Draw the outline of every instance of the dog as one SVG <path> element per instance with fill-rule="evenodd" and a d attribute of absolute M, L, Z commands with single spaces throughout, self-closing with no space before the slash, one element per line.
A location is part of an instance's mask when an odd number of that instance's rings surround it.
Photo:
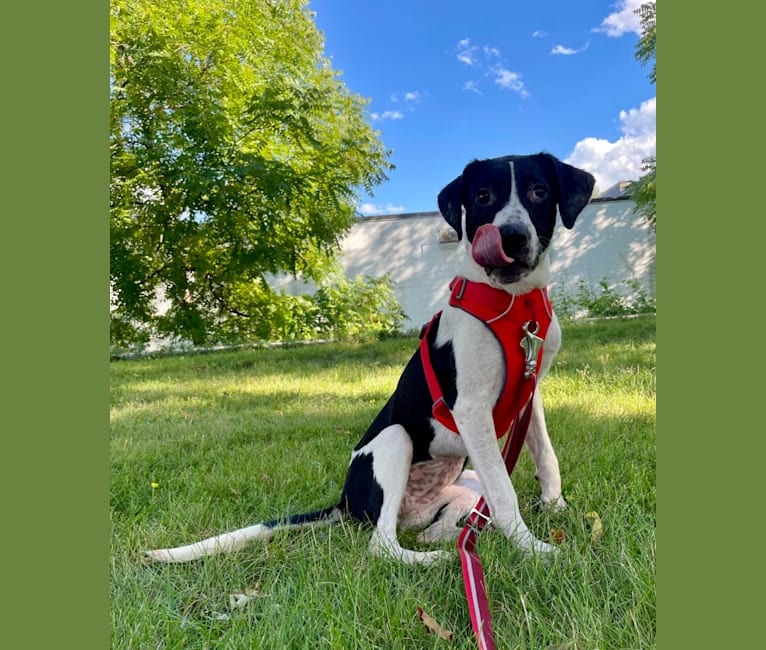
<path fill-rule="evenodd" d="M 458 538 L 461 521 L 469 514 L 483 494 L 490 508 L 493 526 L 526 554 L 551 553 L 555 547 L 535 537 L 522 519 L 518 500 L 496 442 L 505 432 L 498 430 L 492 414 L 504 388 L 508 355 L 489 326 L 461 308 L 448 303 L 432 323 L 425 341 L 434 373 L 443 389 L 443 400 L 457 428 L 457 433 L 436 418 L 422 355 L 416 352 L 404 369 L 395 391 L 353 450 L 339 502 L 323 510 L 264 522 L 188 545 L 144 552 L 147 561 L 184 562 L 222 552 L 237 551 L 256 539 L 268 539 L 281 529 L 334 523 L 345 517 L 373 524 L 370 552 L 411 564 L 429 564 L 450 555 L 444 550 L 419 551 L 402 548 L 397 537 L 399 529 L 419 529 L 418 542 L 436 542 Z M 510 301 L 544 289 L 552 281 L 547 256 L 558 218 L 569 230 L 591 198 L 595 177 L 546 153 L 474 160 L 438 194 L 438 205 L 443 218 L 455 230 L 467 253 L 459 277 L 481 288 L 490 287 Z M 555 511 L 567 506 L 562 494 L 559 464 L 548 434 L 539 387 L 531 394 L 531 415 L 525 443 L 533 458 L 543 506 Z M 538 382 L 546 374 L 561 343 L 561 329 L 552 310 L 537 372 Z"/>

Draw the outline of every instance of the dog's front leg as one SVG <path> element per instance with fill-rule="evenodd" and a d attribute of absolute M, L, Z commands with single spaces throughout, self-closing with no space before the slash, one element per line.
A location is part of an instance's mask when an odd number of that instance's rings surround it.
<path fill-rule="evenodd" d="M 539 386 L 549 370 L 556 355 L 561 345 L 562 335 L 560 325 L 554 312 L 548 331 L 543 350 L 543 356 L 538 378 L 537 388 L 534 393 L 532 405 L 533 409 L 525 441 L 535 464 L 535 478 L 539 481 L 541 488 L 541 499 L 543 506 L 555 512 L 564 509 L 567 505 L 562 495 L 560 472 L 558 460 L 547 431 L 542 398 Z"/>
<path fill-rule="evenodd" d="M 542 398 L 538 387 L 534 393 L 532 404 L 532 413 L 526 438 L 526 443 L 535 464 L 535 478 L 539 481 L 541 488 L 541 499 L 543 506 L 555 512 L 564 509 L 567 505 L 562 495 L 560 472 L 558 460 L 549 437 L 545 420 Z"/>
<path fill-rule="evenodd" d="M 498 447 L 491 415 L 491 409 L 477 408 L 476 404 L 469 404 L 458 399 L 453 414 L 465 445 L 481 483 L 484 495 L 489 505 L 493 526 L 501 531 L 522 550 L 528 553 L 547 553 L 556 551 L 554 547 L 536 538 L 527 527 L 521 515 L 517 497 Z"/>

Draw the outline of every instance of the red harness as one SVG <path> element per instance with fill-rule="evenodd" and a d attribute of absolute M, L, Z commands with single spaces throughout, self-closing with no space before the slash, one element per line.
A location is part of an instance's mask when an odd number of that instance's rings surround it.
<path fill-rule="evenodd" d="M 530 382 L 524 381 L 527 362 L 537 368 L 542 354 L 542 341 L 546 336 L 552 315 L 552 308 L 545 287 L 519 296 L 512 296 L 502 290 L 483 283 L 473 282 L 458 275 L 450 284 L 451 293 L 448 304 L 465 311 L 478 319 L 490 329 L 503 349 L 506 370 L 503 389 L 493 409 L 496 436 L 500 438 L 507 433 L 515 417 L 530 398 L 533 388 Z M 443 397 L 443 393 L 431 363 L 428 333 L 442 312 L 438 313 L 428 325 L 420 342 L 420 355 L 433 404 L 432 411 L 434 418 L 446 427 L 459 435 L 458 427 Z M 520 342 L 527 338 L 529 330 L 532 339 L 538 339 L 541 344 L 531 359 Z"/>
<path fill-rule="evenodd" d="M 503 389 L 493 409 L 495 431 L 498 438 L 508 433 L 502 452 L 508 474 L 512 472 L 522 448 L 532 411 L 531 403 L 542 353 L 542 345 L 552 319 L 552 308 L 545 288 L 518 296 L 511 296 L 506 292 L 482 283 L 473 282 L 459 276 L 450 283 L 451 292 L 449 304 L 465 311 L 483 322 L 493 333 L 503 349 L 506 370 Z M 484 576 L 480 559 L 474 549 L 478 533 L 490 522 L 489 507 L 482 496 L 467 519 L 458 540 L 465 589 L 473 630 L 481 650 L 494 650 L 495 646 Z M 443 398 L 443 394 L 430 360 L 428 332 L 441 314 L 437 314 L 428 325 L 422 337 L 420 348 L 421 358 L 433 403 L 432 412 L 436 420 L 459 435 L 455 421 Z"/>

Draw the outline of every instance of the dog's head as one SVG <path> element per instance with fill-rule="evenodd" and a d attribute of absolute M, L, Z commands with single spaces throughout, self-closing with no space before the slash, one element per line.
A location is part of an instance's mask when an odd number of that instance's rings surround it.
<path fill-rule="evenodd" d="M 456 231 L 460 240 L 465 235 L 470 245 L 473 262 L 484 269 L 489 278 L 502 285 L 518 282 L 536 269 L 543 254 L 550 244 L 558 213 L 565 228 L 572 228 L 577 217 L 590 200 L 595 180 L 591 174 L 562 162 L 545 152 L 533 155 L 505 157 L 474 161 L 467 165 L 462 174 L 446 186 L 438 196 L 439 209 L 446 220 Z"/>

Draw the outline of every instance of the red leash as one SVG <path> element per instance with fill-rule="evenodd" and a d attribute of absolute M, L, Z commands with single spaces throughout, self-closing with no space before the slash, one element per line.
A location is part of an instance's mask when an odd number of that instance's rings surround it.
<path fill-rule="evenodd" d="M 477 536 L 485 526 L 491 522 L 489 515 L 489 508 L 483 495 L 468 517 L 460 534 L 457 545 L 460 556 L 465 590 L 473 630 L 481 650 L 495 650 L 495 645 L 484 575 L 481 561 L 475 550 Z M 512 472 L 522 449 L 531 416 L 536 377 L 533 373 L 528 380 L 532 382 L 532 393 L 524 409 L 515 419 L 508 434 L 502 453 L 508 474 Z"/>

